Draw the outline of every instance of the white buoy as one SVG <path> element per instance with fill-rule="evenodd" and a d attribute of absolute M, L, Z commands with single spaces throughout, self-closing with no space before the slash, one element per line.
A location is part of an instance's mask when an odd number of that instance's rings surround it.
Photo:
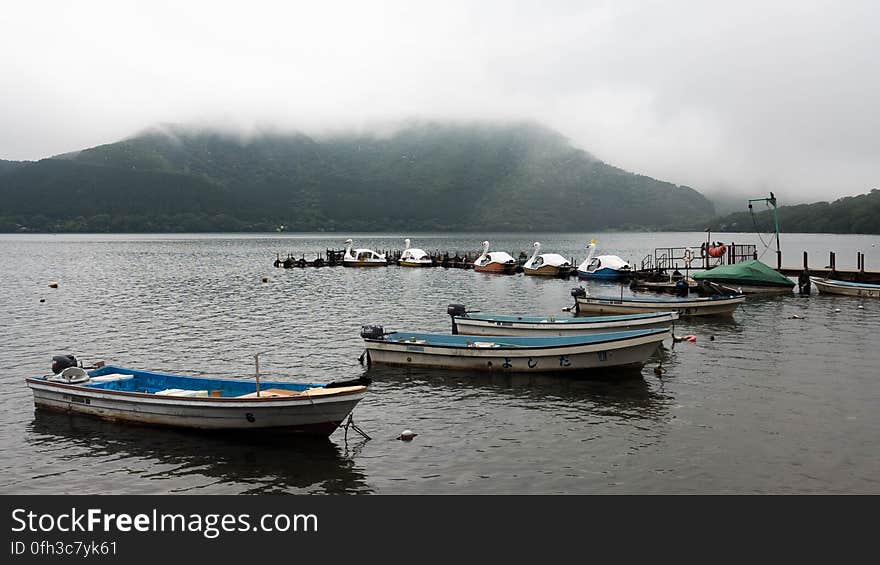
<path fill-rule="evenodd" d="M 864 306 L 862 305 L 858 305 L 858 309 L 864 309 Z"/>
<path fill-rule="evenodd" d="M 399 440 L 406 441 L 410 441 L 415 437 L 419 435 L 406 428 L 397 438 Z"/>
<path fill-rule="evenodd" d="M 833 311 L 837 312 L 841 312 L 841 309 L 838 308 Z"/>

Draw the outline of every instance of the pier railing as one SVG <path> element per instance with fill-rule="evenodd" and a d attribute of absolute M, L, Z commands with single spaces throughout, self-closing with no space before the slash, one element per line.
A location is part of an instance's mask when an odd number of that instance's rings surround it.
<path fill-rule="evenodd" d="M 641 270 L 696 269 L 709 269 L 721 265 L 738 263 L 745 260 L 757 258 L 757 249 L 755 245 L 747 244 L 728 244 L 716 243 L 711 245 L 703 244 L 693 247 L 669 247 L 655 248 L 653 256 L 647 255 L 641 261 Z"/>

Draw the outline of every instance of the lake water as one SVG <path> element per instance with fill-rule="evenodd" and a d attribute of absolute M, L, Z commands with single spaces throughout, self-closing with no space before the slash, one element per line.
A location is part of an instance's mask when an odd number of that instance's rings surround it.
<path fill-rule="evenodd" d="M 373 370 L 371 391 L 355 410 L 355 421 L 374 438 L 370 442 L 339 430 L 325 441 L 247 439 L 114 424 L 82 417 L 36 413 L 24 377 L 48 373 L 53 354 L 72 353 L 85 360 L 186 374 L 252 376 L 254 352 L 262 352 L 261 369 L 268 379 L 324 382 L 361 376 L 359 326 L 375 322 L 399 330 L 449 331 L 446 303 L 458 301 L 481 311 L 517 314 L 560 314 L 576 281 L 488 275 L 457 269 L 273 269 L 274 256 L 337 249 L 350 234 L 278 235 L 0 235 L 0 368 L 0 493 L 880 493 L 880 301 L 812 295 L 749 299 L 730 320 L 708 319 L 679 322 L 675 333 L 697 335 L 696 343 L 680 343 L 664 354 L 664 378 L 655 376 L 656 358 L 645 367 L 642 378 L 616 382 L 559 377 L 497 376 L 398 369 Z M 539 238 L 545 251 L 581 258 L 585 241 L 597 237 L 601 253 L 618 254 L 637 263 L 657 246 L 699 246 L 704 233 L 611 233 L 607 234 L 493 234 L 492 248 L 518 254 Z M 809 249 L 813 266 L 824 266 L 832 249 L 839 268 L 855 267 L 857 251 L 865 252 L 867 269 L 880 269 L 880 237 L 783 234 L 784 264 L 800 265 L 801 251 Z M 357 246 L 401 250 L 403 236 L 424 249 L 476 251 L 485 234 L 368 234 L 354 237 Z M 714 233 L 711 239 L 760 244 L 755 235 Z M 621 292 L 619 285 L 591 285 L 592 294 Z M 407 428 L 419 434 L 411 443 L 394 439 Z M 775 264 L 772 250 L 763 259 Z"/>

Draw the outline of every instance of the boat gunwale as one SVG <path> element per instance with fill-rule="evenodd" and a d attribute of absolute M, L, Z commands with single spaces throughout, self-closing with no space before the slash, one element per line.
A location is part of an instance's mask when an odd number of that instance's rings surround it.
<path fill-rule="evenodd" d="M 716 297 L 704 297 L 685 299 L 670 299 L 629 297 L 621 298 L 587 296 L 588 297 L 579 296 L 576 300 L 580 303 L 594 304 L 625 305 L 628 303 L 643 304 L 670 305 L 685 307 L 691 307 L 697 305 L 720 305 L 744 302 L 747 298 L 744 293 L 740 295 L 727 295 Z"/>
<path fill-rule="evenodd" d="M 578 316 L 556 320 L 538 317 L 522 317 L 517 319 L 513 316 L 495 316 L 490 314 L 478 315 L 478 317 L 473 317 L 469 314 L 453 317 L 457 324 L 465 321 L 495 323 L 500 322 L 517 324 L 540 325 L 544 324 L 561 326 L 578 325 L 600 325 L 605 323 L 649 321 L 654 322 L 661 322 L 668 318 L 670 322 L 678 319 L 678 313 L 673 311 L 657 311 L 644 313 L 601 316 Z"/>
<path fill-rule="evenodd" d="M 429 343 L 417 343 L 401 341 L 391 341 L 383 339 L 363 338 L 365 343 L 373 343 L 404 347 L 409 346 L 426 347 L 438 349 L 449 349 L 453 350 L 498 352 L 505 351 L 527 351 L 556 350 L 566 348 L 592 346 L 624 342 L 643 338 L 656 336 L 660 334 L 669 334 L 656 341 L 662 341 L 673 334 L 669 328 L 649 328 L 620 333 L 638 332 L 636 335 L 628 335 L 612 339 L 588 341 L 584 340 L 555 345 L 549 345 L 521 346 L 503 343 L 498 347 L 470 347 L 466 345 Z M 479 338 L 472 341 L 488 342 L 492 340 L 529 339 L 523 336 L 484 336 L 460 336 L 467 338 Z M 573 339 L 577 337 L 594 337 L 600 333 L 592 336 L 568 336 L 562 339 Z M 541 337 L 533 339 L 554 339 Z"/>
<path fill-rule="evenodd" d="M 339 392 L 327 393 L 317 396 L 301 393 L 295 396 L 263 397 L 252 397 L 248 398 L 234 397 L 187 397 L 158 395 L 154 393 L 146 393 L 96 388 L 85 386 L 49 381 L 41 377 L 29 377 L 25 379 L 29 387 L 34 389 L 33 384 L 40 385 L 39 388 L 56 389 L 74 391 L 98 397 L 106 394 L 112 397 L 127 398 L 147 398 L 161 404 L 187 404 L 191 403 L 202 404 L 209 402 L 218 402 L 222 404 L 241 403 L 249 405 L 256 404 L 278 404 L 287 402 L 294 403 L 308 402 L 312 404 L 317 403 L 323 403 L 351 395 L 365 394 L 369 388 L 364 385 L 352 385 L 362 390 L 345 390 L 341 388 Z M 335 390 L 325 388 L 322 390 Z"/>
<path fill-rule="evenodd" d="M 849 289 L 880 290 L 880 284 L 866 283 L 825 278 L 811 276 L 810 278 L 812 282 L 818 285 L 822 285 L 823 284 L 829 286 Z"/>

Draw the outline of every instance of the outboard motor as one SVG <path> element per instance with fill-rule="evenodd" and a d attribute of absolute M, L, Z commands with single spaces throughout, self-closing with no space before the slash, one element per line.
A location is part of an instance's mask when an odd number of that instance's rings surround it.
<path fill-rule="evenodd" d="M 382 339 L 385 334 L 383 326 L 377 325 L 363 325 L 360 334 L 362 338 L 367 339 Z"/>
<path fill-rule="evenodd" d="M 575 287 L 571 289 L 570 293 L 574 300 L 574 308 L 575 312 L 579 313 L 579 309 L 578 298 L 581 297 L 585 298 L 587 295 L 587 291 L 582 287 Z"/>
<path fill-rule="evenodd" d="M 451 316 L 456 316 L 461 317 L 467 314 L 466 307 L 462 304 L 452 303 L 447 306 L 447 314 Z"/>
<path fill-rule="evenodd" d="M 798 284 L 799 294 L 804 295 L 809 295 L 811 292 L 811 281 L 808 272 L 802 271 L 798 278 Z"/>
<path fill-rule="evenodd" d="M 456 316 L 459 317 L 464 317 L 467 312 L 465 306 L 462 304 L 452 303 L 447 306 L 447 314 L 451 317 L 452 325 L 452 335 L 458 335 L 458 330 L 457 325 L 455 320 Z"/>
<path fill-rule="evenodd" d="M 683 280 L 678 280 L 675 284 L 675 293 L 677 296 L 684 297 L 688 296 L 689 292 L 689 287 L 687 282 Z"/>
<path fill-rule="evenodd" d="M 77 367 L 79 364 L 75 356 L 69 354 L 67 355 L 57 355 L 52 357 L 52 372 L 57 375 L 67 368 L 72 367 Z"/>

